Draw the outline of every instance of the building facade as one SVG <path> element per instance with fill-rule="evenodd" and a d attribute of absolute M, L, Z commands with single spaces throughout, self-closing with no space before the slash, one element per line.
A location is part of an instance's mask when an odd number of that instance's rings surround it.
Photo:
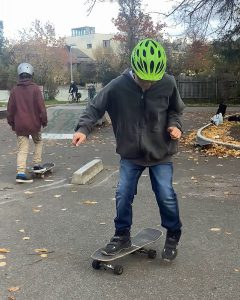
<path fill-rule="evenodd" d="M 89 27 L 88 26 L 84 27 L 74 28 L 70 31 L 72 32 L 72 36 L 66 38 L 65 40 L 67 45 L 71 45 L 71 46 L 79 49 L 88 56 L 93 59 L 94 59 L 94 53 L 93 55 L 94 50 L 98 47 L 109 48 L 111 47 L 115 51 L 118 47 L 117 42 L 113 40 L 114 34 L 108 34 L 96 33 L 95 31 L 95 27 Z"/>

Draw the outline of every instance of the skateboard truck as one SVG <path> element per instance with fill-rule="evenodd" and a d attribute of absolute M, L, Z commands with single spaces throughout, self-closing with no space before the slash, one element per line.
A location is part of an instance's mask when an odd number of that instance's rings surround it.
<path fill-rule="evenodd" d="M 117 275 L 121 275 L 123 272 L 123 266 L 121 265 L 117 265 L 113 266 L 115 265 L 105 263 L 97 260 L 93 260 L 92 265 L 93 268 L 97 270 L 102 268 L 106 270 L 111 270 Z"/>

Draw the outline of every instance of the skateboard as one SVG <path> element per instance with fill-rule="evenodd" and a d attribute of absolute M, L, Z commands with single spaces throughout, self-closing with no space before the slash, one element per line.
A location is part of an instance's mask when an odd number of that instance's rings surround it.
<path fill-rule="evenodd" d="M 111 262 L 118 259 L 123 257 L 129 254 L 138 253 L 136 252 L 146 254 L 149 259 L 155 259 L 157 254 L 156 250 L 151 249 L 147 249 L 144 247 L 155 242 L 163 235 L 162 231 L 156 229 L 150 228 L 145 228 L 138 232 L 135 236 L 131 237 L 131 242 L 132 244 L 130 248 L 124 249 L 121 252 L 114 255 L 108 256 L 101 253 L 102 248 L 97 249 L 91 256 L 92 260 L 92 267 L 97 270 L 98 269 L 113 270 L 114 274 L 121 275 L 123 272 L 123 265 L 113 265 Z"/>
<path fill-rule="evenodd" d="M 55 166 L 55 164 L 53 163 L 46 163 L 42 165 L 42 166 L 47 169 L 43 171 L 41 170 L 33 170 L 32 168 L 32 172 L 36 177 L 40 178 L 43 178 L 47 175 L 45 174 L 52 173 L 53 173 L 53 169 Z"/>

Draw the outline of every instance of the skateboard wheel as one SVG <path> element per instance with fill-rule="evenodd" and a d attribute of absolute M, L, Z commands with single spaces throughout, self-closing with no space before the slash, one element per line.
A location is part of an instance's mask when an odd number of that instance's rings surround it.
<path fill-rule="evenodd" d="M 154 250 L 149 250 L 148 253 L 148 258 L 153 259 L 155 259 L 157 255 L 157 252 Z"/>
<path fill-rule="evenodd" d="M 121 275 L 123 272 L 123 267 L 121 265 L 117 265 L 115 266 L 114 267 L 114 271 L 113 269 L 114 273 L 114 274 L 119 275 Z"/>
<path fill-rule="evenodd" d="M 93 260 L 92 265 L 93 268 L 97 270 L 100 269 L 101 265 L 100 267 L 100 262 L 96 260 Z"/>

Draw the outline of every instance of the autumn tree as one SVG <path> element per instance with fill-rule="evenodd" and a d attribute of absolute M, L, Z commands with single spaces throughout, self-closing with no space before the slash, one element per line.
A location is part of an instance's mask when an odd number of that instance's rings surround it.
<path fill-rule="evenodd" d="M 111 47 L 107 48 L 105 48 L 98 46 L 93 52 L 96 63 L 96 81 L 101 82 L 102 82 L 103 86 L 104 86 L 114 78 L 119 75 L 120 71 L 120 61 L 119 56 L 115 53 Z"/>
<path fill-rule="evenodd" d="M 239 79 L 240 77 L 240 40 L 239 38 L 235 40 L 231 39 L 232 40 L 226 39 L 228 40 L 214 41 L 213 44 L 214 51 L 215 65 L 216 72 L 220 78 L 221 75 L 221 77 L 227 74 L 231 74 L 231 76 Z"/>
<path fill-rule="evenodd" d="M 184 63 L 185 70 L 186 74 L 190 73 L 196 75 L 203 72 L 207 73 L 211 73 L 213 69 L 212 50 L 211 45 L 202 40 L 194 40 L 191 44 L 186 47 L 186 51 Z"/>
<path fill-rule="evenodd" d="M 149 37 L 154 38 L 159 40 L 162 37 L 161 32 L 165 25 L 166 24 L 157 23 L 155 26 L 150 15 L 144 13 L 141 8 L 142 0 L 119 0 L 119 13 L 117 18 L 112 20 L 119 32 L 114 36 L 114 39 L 120 42 L 121 48 L 120 48 L 123 61 L 124 64 L 128 64 L 129 60 L 132 50 L 138 41 L 145 38 Z"/>
<path fill-rule="evenodd" d="M 40 85 L 44 86 L 44 89 L 48 91 L 50 98 L 55 98 L 58 91 L 57 88 L 63 82 L 66 75 L 66 71 L 64 68 L 68 59 L 67 57 L 67 53 L 64 49 L 65 45 L 63 39 L 56 37 L 54 26 L 50 23 L 42 24 L 39 20 L 35 20 L 30 29 L 23 29 L 20 33 L 20 39 L 12 45 L 12 57 L 16 65 L 24 61 L 31 63 L 34 67 L 35 81 Z"/>
<path fill-rule="evenodd" d="M 228 35 L 235 36 L 239 35 L 240 31 L 240 0 L 183 0 L 175 1 L 175 6 L 168 16 L 176 16 L 180 22 L 185 24 L 187 28 L 187 32 L 191 35 L 193 33 L 198 35 L 198 37 L 203 37 L 207 34 L 218 34 L 222 36 L 227 34 Z"/>

